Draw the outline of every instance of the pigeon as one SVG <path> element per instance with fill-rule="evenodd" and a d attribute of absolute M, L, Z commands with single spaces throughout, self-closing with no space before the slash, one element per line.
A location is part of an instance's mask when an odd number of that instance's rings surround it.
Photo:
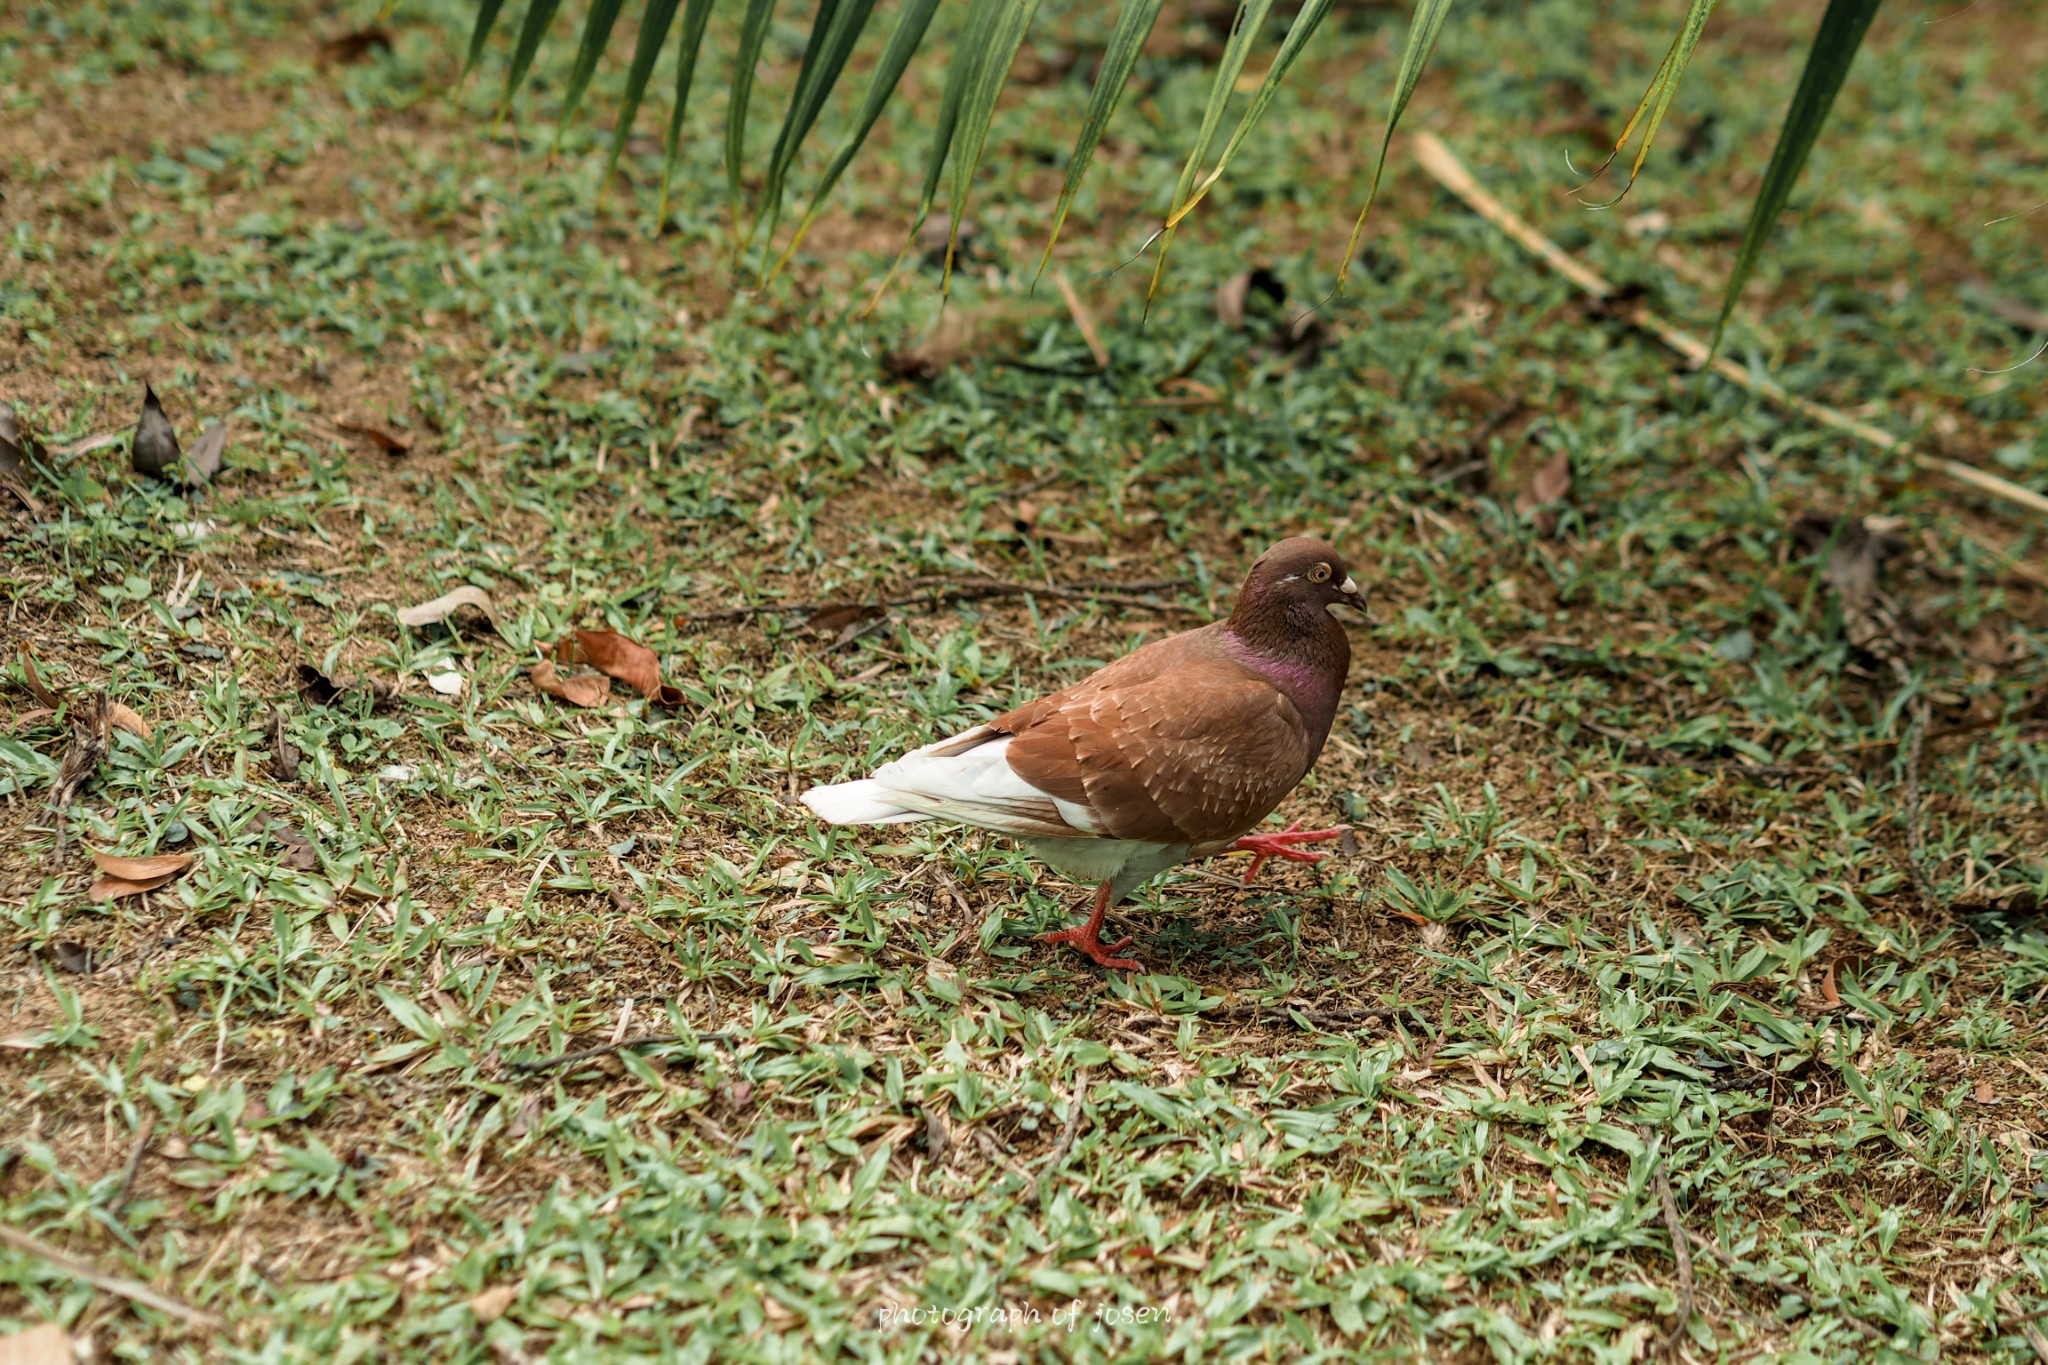
<path fill-rule="evenodd" d="M 1251 566 L 1228 618 L 1150 643 L 1067 688 L 898 758 L 864 779 L 810 788 L 800 799 L 832 825 L 881 825 L 943 820 L 1013 836 L 1054 869 L 1097 888 L 1092 912 L 1084 923 L 1039 937 L 1068 944 L 1107 969 L 1141 970 L 1138 961 L 1118 956 L 1131 938 L 1105 946 L 1099 936 L 1108 909 L 1157 874 L 1186 861 L 1239 851 L 1255 855 L 1246 882 L 1272 857 L 1315 863 L 1324 856 L 1297 846 L 1342 837 L 1346 827 L 1252 833 L 1314 765 L 1332 726 L 1351 653 L 1345 628 L 1327 609 L 1340 603 L 1364 611 L 1366 600 L 1335 549 L 1318 539 L 1298 536 L 1275 544 Z"/>

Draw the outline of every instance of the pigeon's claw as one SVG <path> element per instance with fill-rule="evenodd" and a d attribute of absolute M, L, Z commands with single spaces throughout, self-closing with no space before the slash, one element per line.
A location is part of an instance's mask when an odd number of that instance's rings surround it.
<path fill-rule="evenodd" d="M 1302 821 L 1298 820 L 1285 831 L 1241 836 L 1228 851 L 1244 851 L 1254 854 L 1254 859 L 1243 880 L 1246 885 L 1251 884 L 1266 861 L 1273 857 L 1312 863 L 1320 862 L 1328 855 L 1295 848 L 1296 844 L 1326 841 L 1341 838 L 1349 829 L 1342 826 L 1316 830 L 1302 830 Z"/>
<path fill-rule="evenodd" d="M 1110 884 L 1105 882 L 1099 888 L 1093 911 L 1086 922 L 1064 930 L 1049 932 L 1039 935 L 1040 941 L 1069 943 L 1098 964 L 1106 968 L 1129 971 L 1143 970 L 1138 960 L 1113 956 L 1132 944 L 1132 938 L 1127 936 L 1110 945 L 1102 944 L 1099 933 L 1108 908 Z"/>

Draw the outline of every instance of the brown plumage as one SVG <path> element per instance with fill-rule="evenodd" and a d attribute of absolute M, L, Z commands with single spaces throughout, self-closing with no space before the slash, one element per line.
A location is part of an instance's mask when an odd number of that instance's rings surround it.
<path fill-rule="evenodd" d="M 1309 771 L 1327 738 L 1348 667 L 1349 640 L 1327 607 L 1364 602 L 1334 548 L 1306 537 L 1281 542 L 1254 563 L 1229 619 L 1152 643 L 1067 688 L 899 759 L 862 781 L 812 789 L 802 799 L 835 823 L 898 823 L 938 817 L 1012 834 L 1061 871 L 1100 882 L 1095 913 L 1084 926 L 1057 935 L 1108 966 L 1136 967 L 1099 943 L 1096 933 L 1108 905 L 1176 862 L 1234 849 L 1255 853 L 1254 871 L 1269 855 L 1315 860 L 1294 844 L 1337 837 L 1340 829 L 1249 834 Z"/>

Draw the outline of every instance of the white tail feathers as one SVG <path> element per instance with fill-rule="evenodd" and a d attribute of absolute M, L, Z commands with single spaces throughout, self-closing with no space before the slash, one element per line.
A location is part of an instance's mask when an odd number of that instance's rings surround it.
<path fill-rule="evenodd" d="M 803 792 L 800 799 L 820 817 L 829 823 L 845 825 L 864 825 L 909 823 L 932 818 L 923 813 L 906 809 L 895 801 L 890 790 L 881 783 L 871 778 L 839 784 L 815 787 Z"/>

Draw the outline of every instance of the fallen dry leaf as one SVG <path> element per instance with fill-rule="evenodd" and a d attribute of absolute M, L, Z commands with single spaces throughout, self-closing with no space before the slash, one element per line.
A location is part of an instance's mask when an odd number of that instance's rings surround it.
<path fill-rule="evenodd" d="M 321 64 L 355 65 L 366 61 L 374 51 L 392 51 L 393 39 L 389 31 L 380 27 L 372 27 L 345 34 L 320 43 Z"/>
<path fill-rule="evenodd" d="M 395 616 L 401 625 L 415 628 L 437 623 L 448 619 L 460 608 L 467 606 L 479 610 L 495 627 L 495 607 L 489 594 L 482 588 L 465 584 L 424 603 L 398 611 Z"/>
<path fill-rule="evenodd" d="M 268 832 L 286 848 L 282 863 L 296 870 L 307 871 L 317 870 L 319 863 L 318 849 L 311 839 L 299 831 L 288 826 L 272 823 Z"/>
<path fill-rule="evenodd" d="M 38 707 L 22 713 L 15 720 L 15 729 L 25 729 L 54 718 L 57 713 L 54 709 L 46 707 Z"/>
<path fill-rule="evenodd" d="M 683 698 L 679 690 L 661 681 L 658 656 L 649 648 L 611 631 L 599 630 L 576 630 L 572 637 L 556 645 L 555 658 L 562 663 L 587 663 L 609 677 L 631 686 L 648 700 L 670 707 L 680 706 Z"/>
<path fill-rule="evenodd" d="M 1974 1087 L 1974 1099 L 1981 1105 L 1992 1105 L 1996 1099 L 1996 1094 L 1994 1086 L 1988 1078 L 1977 1080 Z"/>
<path fill-rule="evenodd" d="M 59 941 L 51 944 L 51 954 L 60 970 L 70 974 L 87 975 L 95 970 L 98 956 L 92 948 L 70 941 Z"/>
<path fill-rule="evenodd" d="M 31 693 L 43 707 L 54 710 L 60 705 L 59 697 L 42 679 L 29 649 L 25 646 L 18 651 L 19 661 L 23 670 L 27 686 Z"/>
<path fill-rule="evenodd" d="M 107 876 L 134 882 L 162 882 L 170 879 L 190 867 L 195 859 L 193 854 L 163 854 L 140 857 L 130 857 L 94 851 L 92 855 L 95 866 Z"/>
<path fill-rule="evenodd" d="M 271 755 L 270 765 L 274 773 L 282 780 L 295 782 L 302 753 L 288 738 L 286 717 L 282 708 L 274 708 L 270 728 Z"/>
<path fill-rule="evenodd" d="M 111 725 L 111 705 L 104 693 L 92 693 L 73 711 L 71 740 L 51 786 L 49 806 L 60 811 L 71 803 L 97 771 L 107 752 Z"/>
<path fill-rule="evenodd" d="M 129 732 L 146 741 L 153 738 L 153 728 L 137 713 L 122 703 L 109 702 L 109 723 L 112 728 Z"/>
<path fill-rule="evenodd" d="M 1821 995 L 1828 1006 L 1838 1006 L 1842 1003 L 1836 980 L 1836 966 L 1830 962 L 1826 967 L 1820 985 Z"/>
<path fill-rule="evenodd" d="M 89 900 L 99 903 L 136 896 L 159 889 L 168 883 L 169 878 L 143 882 L 104 876 L 95 879 L 88 888 Z"/>
<path fill-rule="evenodd" d="M 468 1305 L 478 1322 L 485 1324 L 494 1322 L 503 1316 L 517 1299 L 518 1291 L 517 1286 L 497 1285 L 483 1290 L 471 1298 Z"/>
<path fill-rule="evenodd" d="M 146 384 L 143 408 L 131 441 L 131 467 L 136 473 L 163 478 L 175 478 L 181 452 L 173 427 L 152 387 Z"/>
<path fill-rule="evenodd" d="M 61 458 L 70 459 L 118 444 L 125 437 L 122 431 L 110 431 L 79 439 L 57 448 L 52 452 Z"/>
<path fill-rule="evenodd" d="M 227 431 L 225 421 L 217 420 L 207 424 L 194 447 L 185 458 L 186 471 L 195 486 L 208 483 L 222 467 Z"/>
<path fill-rule="evenodd" d="M 530 679 L 542 691 L 583 708 L 596 707 L 608 699 L 610 691 L 610 679 L 597 674 L 578 674 L 565 679 L 559 676 L 551 660 L 543 659 L 529 670 Z"/>
<path fill-rule="evenodd" d="M 334 424 L 341 430 L 363 436 L 389 456 L 401 456 L 409 453 L 412 447 L 412 439 L 381 426 L 366 423 L 338 422 Z"/>
<path fill-rule="evenodd" d="M 878 605 L 858 603 L 836 603 L 824 606 L 806 620 L 802 629 L 836 636 L 835 645 L 845 644 L 870 623 L 887 616 L 886 610 Z"/>
<path fill-rule="evenodd" d="M 1558 524 L 1557 505 L 1569 497 L 1572 489 L 1572 472 L 1569 450 L 1559 449 L 1537 471 L 1517 498 L 1515 506 L 1518 515 L 1532 515 L 1539 534 L 1547 538 L 1556 534 Z"/>
<path fill-rule="evenodd" d="M 59 1324 L 46 1323 L 0 1339 L 0 1365 L 74 1365 L 74 1347 L 71 1339 Z M 8 1040 L 0 1040 L 0 1045 L 12 1045 Z"/>

